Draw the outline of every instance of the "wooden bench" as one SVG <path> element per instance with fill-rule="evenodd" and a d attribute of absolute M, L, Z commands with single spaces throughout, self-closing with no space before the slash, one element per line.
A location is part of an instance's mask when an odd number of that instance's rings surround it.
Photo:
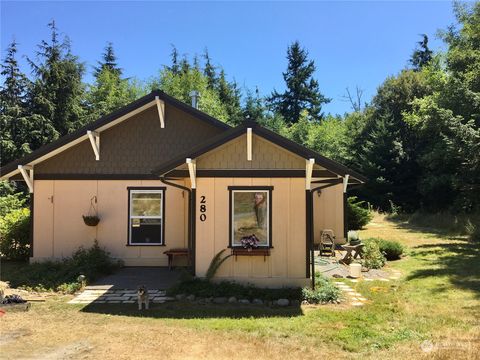
<path fill-rule="evenodd" d="M 164 252 L 168 257 L 168 266 L 169 270 L 172 270 L 175 257 L 187 257 L 188 266 L 189 264 L 190 266 L 190 261 L 189 250 L 185 248 L 178 248 L 176 249 L 171 249 Z"/>

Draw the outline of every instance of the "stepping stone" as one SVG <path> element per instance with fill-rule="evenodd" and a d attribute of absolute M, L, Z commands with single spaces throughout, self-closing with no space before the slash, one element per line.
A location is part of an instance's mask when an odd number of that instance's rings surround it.
<path fill-rule="evenodd" d="M 367 301 L 367 299 L 362 297 L 358 297 L 358 300 L 361 301 Z"/>
<path fill-rule="evenodd" d="M 357 279 L 350 279 L 351 282 L 356 283 L 360 280 Z"/>
<path fill-rule="evenodd" d="M 382 278 L 378 279 L 378 280 L 386 282 L 390 281 L 390 280 L 385 278 Z"/>
<path fill-rule="evenodd" d="M 131 304 L 136 302 L 132 300 L 126 300 L 128 301 L 123 301 L 123 303 L 127 304 Z"/>
<path fill-rule="evenodd" d="M 361 302 L 356 301 L 351 303 L 353 306 L 361 306 L 365 305 Z"/>
<path fill-rule="evenodd" d="M 114 304 L 118 304 L 122 302 L 118 301 L 108 301 L 108 303 Z"/>
<path fill-rule="evenodd" d="M 155 300 L 154 298 L 153 303 L 163 303 L 166 301 L 162 300 Z"/>
<path fill-rule="evenodd" d="M 371 282 L 372 281 L 373 281 L 375 280 L 370 278 L 366 278 L 363 280 Z"/>
<path fill-rule="evenodd" d="M 106 303 L 106 301 L 102 300 L 97 301 L 99 300 L 93 302 L 98 303 Z"/>

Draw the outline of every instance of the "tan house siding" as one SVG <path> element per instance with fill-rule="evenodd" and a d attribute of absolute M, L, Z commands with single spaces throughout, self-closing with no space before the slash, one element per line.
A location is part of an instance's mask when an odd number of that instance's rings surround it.
<path fill-rule="evenodd" d="M 271 255 L 265 258 L 257 256 L 241 256 L 229 258 L 220 268 L 216 276 L 218 280 L 232 280 L 266 286 L 296 286 L 308 284 L 305 273 L 306 265 L 305 185 L 304 178 L 198 178 L 197 183 L 197 199 L 204 195 L 207 208 L 206 214 L 207 219 L 203 222 L 197 220 L 196 233 L 196 276 L 204 276 L 212 258 L 220 251 L 227 248 L 229 244 L 229 197 L 228 186 L 234 185 L 249 186 L 273 186 L 272 197 L 272 244 Z M 200 205 L 197 201 L 197 216 L 200 210 Z M 225 255 L 231 252 L 228 248 Z"/>
<path fill-rule="evenodd" d="M 333 230 L 336 237 L 336 242 L 340 244 L 345 243 L 344 231 L 343 202 L 343 184 L 339 184 L 322 190 L 319 197 L 317 193 L 313 194 L 314 224 L 314 238 L 316 243 L 318 243 L 320 239 L 320 232 L 324 229 L 329 229 Z"/>
<path fill-rule="evenodd" d="M 165 246 L 127 246 L 128 236 L 128 187 L 135 186 L 165 186 L 159 181 L 152 180 L 132 181 L 117 181 L 91 180 L 87 181 L 65 180 L 36 180 L 35 184 L 34 239 L 34 246 L 33 261 L 40 261 L 50 259 L 57 259 L 68 256 L 80 246 L 90 247 L 95 239 L 111 253 L 112 257 L 122 259 L 128 266 L 167 266 L 167 257 L 162 253 L 170 248 L 187 248 L 187 236 L 185 222 L 188 203 L 188 197 L 183 195 L 183 191 L 174 187 L 168 186 L 165 192 Z M 97 196 L 97 204 L 100 223 L 95 227 L 86 226 L 81 216 L 88 213 L 90 205 L 90 200 L 93 196 Z M 183 185 L 183 181 L 178 182 Z"/>
<path fill-rule="evenodd" d="M 201 121 L 191 115 L 171 105 L 166 105 L 165 112 L 165 128 L 161 128 L 156 107 L 152 107 L 111 128 L 100 133 L 100 160 L 96 161 L 91 145 L 88 139 L 35 166 L 35 175 L 52 174 L 145 174 L 150 175 L 153 167 L 174 157 L 203 142 L 207 139 L 220 133 L 223 130 Z"/>

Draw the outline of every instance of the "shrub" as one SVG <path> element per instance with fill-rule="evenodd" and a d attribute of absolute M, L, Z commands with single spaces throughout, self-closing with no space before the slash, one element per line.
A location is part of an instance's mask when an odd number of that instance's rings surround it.
<path fill-rule="evenodd" d="M 375 239 L 368 239 L 364 241 L 365 245 L 363 249 L 363 264 L 366 268 L 371 269 L 379 269 L 385 265 L 386 260 L 383 254 L 381 253 L 379 245 Z"/>
<path fill-rule="evenodd" d="M 312 303 L 330 302 L 337 301 L 340 297 L 341 291 L 328 279 L 317 273 L 315 280 L 315 289 L 307 288 L 307 287 L 302 289 L 302 299 Z"/>
<path fill-rule="evenodd" d="M 360 201 L 356 199 L 358 198 L 354 196 L 347 199 L 347 210 L 348 230 L 357 230 L 361 229 L 366 225 L 372 220 L 373 216 L 372 212 L 367 208 L 365 208 L 365 201 Z"/>
<path fill-rule="evenodd" d="M 29 239 L 30 231 L 30 211 L 26 208 L 19 208 L 21 209 L 16 209 L 8 213 L 0 218 L 0 256 L 9 260 L 23 260 L 28 259 L 30 250 L 30 243 Z"/>
<path fill-rule="evenodd" d="M 20 193 L 15 193 L 13 194 L 9 194 L 2 196 L 0 196 L 0 217 L 4 216 L 10 212 L 24 207 L 26 202 L 27 202 L 27 199 L 24 194 Z"/>
<path fill-rule="evenodd" d="M 473 242 L 477 242 L 480 243 L 480 225 L 474 225 L 474 230 L 473 228 L 469 236 L 469 240 Z"/>
<path fill-rule="evenodd" d="M 11 287 L 21 287 L 41 291 L 57 291 L 69 293 L 77 291 L 81 286 L 77 279 L 80 274 L 85 275 L 86 279 L 90 282 L 95 280 L 101 276 L 110 274 L 122 266 L 121 262 L 112 260 L 106 251 L 95 241 L 94 245 L 88 249 L 80 248 L 70 257 L 59 261 L 50 261 L 38 263 L 26 264 L 23 266 L 18 265 L 14 267 L 8 273 L 2 272 L 2 278 L 10 282 Z"/>
<path fill-rule="evenodd" d="M 389 261 L 396 260 L 400 259 L 404 251 L 404 249 L 403 245 L 396 241 L 392 241 L 381 239 L 377 239 L 377 242 L 379 246 L 380 250 L 380 252 L 384 254 L 385 258 Z"/>

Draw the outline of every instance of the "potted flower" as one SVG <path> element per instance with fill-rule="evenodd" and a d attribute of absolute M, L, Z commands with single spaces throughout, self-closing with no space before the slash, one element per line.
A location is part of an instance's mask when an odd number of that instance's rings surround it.
<path fill-rule="evenodd" d="M 97 202 L 97 198 L 98 197 L 94 196 L 90 199 L 90 207 L 89 211 L 87 215 L 82 215 L 84 222 L 87 226 L 97 226 L 100 220 L 97 209 L 95 205 Z"/>
<path fill-rule="evenodd" d="M 259 243 L 259 239 L 257 238 L 255 234 L 251 234 L 253 235 L 241 237 L 240 241 L 241 243 L 243 248 L 247 249 L 248 251 L 252 251 L 253 248 L 257 248 Z"/>
<path fill-rule="evenodd" d="M 352 231 L 348 231 L 348 240 L 349 244 L 353 246 L 361 243 L 361 241 L 357 232 L 350 230 Z"/>

